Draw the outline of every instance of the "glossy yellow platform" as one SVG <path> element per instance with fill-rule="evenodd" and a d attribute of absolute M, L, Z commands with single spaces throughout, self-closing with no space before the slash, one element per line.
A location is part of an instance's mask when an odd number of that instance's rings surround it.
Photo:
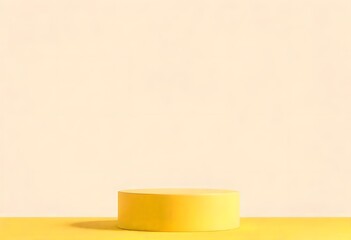
<path fill-rule="evenodd" d="M 226 231 L 204 232 L 153 232 L 122 230 L 117 227 L 116 219 L 112 218 L 0 218 L 0 239 L 3 240 L 104 240 L 207 240 L 211 239 L 216 240 L 283 240 L 351 240 L 351 218 L 241 218 L 241 224 L 240 228 Z"/>
<path fill-rule="evenodd" d="M 212 231 L 233 229 L 239 227 L 240 223 L 240 201 L 239 192 L 230 190 L 208 189 L 162 189 L 143 189 L 123 190 L 118 192 L 118 226 L 123 229 L 135 230 L 158 231 Z"/>

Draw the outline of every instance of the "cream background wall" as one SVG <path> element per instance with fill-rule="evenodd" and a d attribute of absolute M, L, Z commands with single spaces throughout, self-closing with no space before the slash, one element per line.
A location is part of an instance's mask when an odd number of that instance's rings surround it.
<path fill-rule="evenodd" d="M 351 216 L 351 0 L 254 0 L 250 1 L 228 0 L 59 0 L 0 0 L 0 216 L 116 216 L 116 194 L 118 189 L 150 187 L 199 187 L 236 189 L 242 192 L 242 216 Z"/>

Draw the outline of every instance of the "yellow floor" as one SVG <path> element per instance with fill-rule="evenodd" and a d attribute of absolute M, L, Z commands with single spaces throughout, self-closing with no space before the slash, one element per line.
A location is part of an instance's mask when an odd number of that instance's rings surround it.
<path fill-rule="evenodd" d="M 133 231 L 118 229 L 116 225 L 116 219 L 112 218 L 0 218 L 0 240 L 91 240 L 133 240 L 145 239 L 156 240 L 206 240 L 210 239 L 219 240 L 231 239 L 236 240 L 288 240 L 292 239 L 297 240 L 330 240 L 351 240 L 351 218 L 242 218 L 240 228 L 228 231 L 206 232 L 155 232 Z"/>

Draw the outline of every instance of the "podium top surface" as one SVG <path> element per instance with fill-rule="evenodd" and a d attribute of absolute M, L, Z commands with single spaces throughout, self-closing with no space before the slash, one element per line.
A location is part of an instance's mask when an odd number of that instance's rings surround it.
<path fill-rule="evenodd" d="M 185 189 L 179 188 L 156 188 L 152 189 L 136 189 L 124 190 L 118 191 L 122 193 L 141 194 L 145 194 L 166 195 L 205 195 L 220 194 L 224 194 L 237 193 L 236 191 L 220 189 L 191 189 L 183 188 Z"/>

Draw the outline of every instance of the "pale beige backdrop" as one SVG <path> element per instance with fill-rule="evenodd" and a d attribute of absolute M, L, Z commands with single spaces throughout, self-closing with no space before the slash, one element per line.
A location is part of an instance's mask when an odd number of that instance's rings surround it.
<path fill-rule="evenodd" d="M 242 216 L 351 216 L 351 0 L 63 0 L 0 0 L 0 216 L 116 216 L 116 193 L 118 189 L 149 187 L 199 187 L 236 189 L 242 192 Z"/>

